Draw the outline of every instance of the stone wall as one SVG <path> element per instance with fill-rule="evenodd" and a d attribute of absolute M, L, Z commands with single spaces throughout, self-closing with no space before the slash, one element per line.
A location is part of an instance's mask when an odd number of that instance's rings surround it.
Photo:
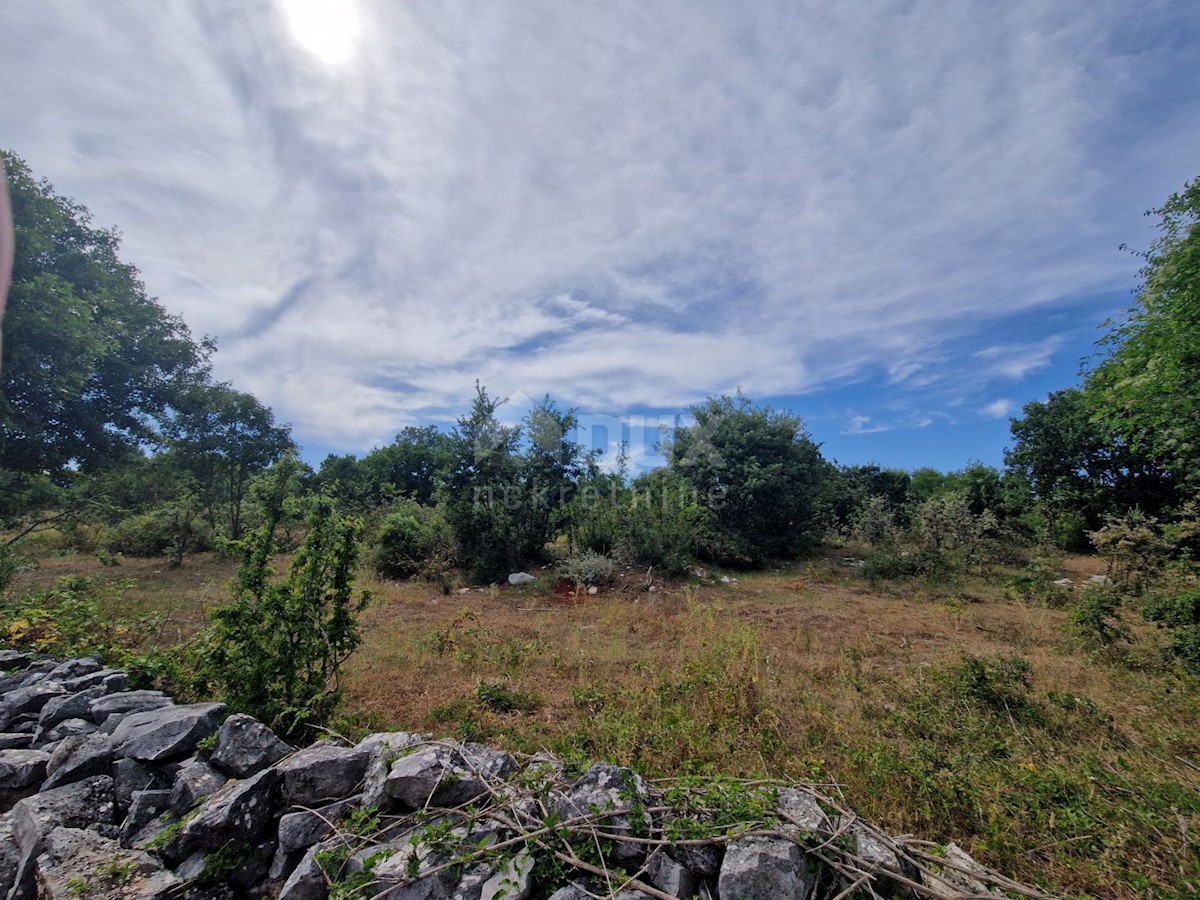
<path fill-rule="evenodd" d="M 0 898 L 189 898 L 279 897 L 288 900 L 380 896 L 401 900 L 519 900 L 530 897 L 576 900 L 592 897 L 775 900 L 782 898 L 1043 896 L 984 869 L 953 844 L 944 848 L 888 837 L 812 786 L 722 780 L 649 783 L 629 769 L 601 763 L 575 774 L 552 756 L 518 757 L 486 747 L 400 732 L 370 735 L 353 746 L 332 741 L 294 750 L 252 717 L 229 714 L 220 703 L 178 705 L 160 692 L 129 690 L 129 678 L 94 659 L 50 660 L 0 649 Z"/>

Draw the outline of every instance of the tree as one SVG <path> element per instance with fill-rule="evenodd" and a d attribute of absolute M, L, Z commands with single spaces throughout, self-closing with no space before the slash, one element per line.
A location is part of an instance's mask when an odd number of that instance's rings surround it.
<path fill-rule="evenodd" d="M 366 500 L 377 506 L 396 496 L 408 497 L 427 507 L 434 502 L 441 474 L 449 465 L 451 439 L 433 426 L 404 428 L 389 446 L 372 450 L 359 462 L 357 477 Z"/>
<path fill-rule="evenodd" d="M 1034 401 L 1023 407 L 1023 416 L 1010 420 L 1014 446 L 1004 454 L 1008 469 L 1028 482 L 1054 533 L 1061 517 L 1075 515 L 1082 517 L 1079 530 L 1093 531 L 1101 526 L 1106 515 L 1137 507 L 1154 514 L 1170 500 L 1177 481 L 1150 456 L 1112 432 L 1093 415 L 1094 399 L 1084 390 L 1073 388 L 1052 393 L 1045 401 Z"/>
<path fill-rule="evenodd" d="M 694 487 L 700 502 L 712 510 L 719 544 L 711 553 L 721 561 L 758 565 L 770 558 L 792 558 L 817 543 L 826 523 L 822 487 L 833 471 L 809 436 L 800 418 L 754 405 L 739 393 L 736 397 L 715 397 L 690 409 L 695 424 L 677 429 L 669 451 L 670 466 Z"/>
<path fill-rule="evenodd" d="M 12 201 L 16 247 L 12 282 L 3 328 L 3 356 L 0 375 L 0 468 L 28 475 L 64 473 L 70 467 L 95 470 L 121 462 L 136 448 L 156 440 L 157 424 L 185 388 L 204 378 L 212 344 L 194 342 L 184 323 L 147 296 L 135 268 L 118 260 L 119 236 L 114 230 L 94 229 L 88 209 L 55 193 L 48 181 L 36 181 L 23 161 L 10 153 L 3 154 Z"/>
<path fill-rule="evenodd" d="M 307 728 L 324 723 L 340 701 L 340 668 L 361 641 L 357 617 L 369 599 L 365 591 L 355 596 L 354 577 L 360 546 L 361 524 L 337 514 L 332 498 L 326 495 L 313 497 L 307 518 L 308 534 L 292 560 L 286 578 L 277 580 L 269 562 L 278 548 L 274 536 L 289 503 L 289 494 L 298 470 L 295 460 L 289 458 L 276 465 L 262 485 L 260 499 L 264 523 L 236 546 L 242 561 L 233 589 L 233 602 L 212 612 L 212 626 L 200 643 L 203 674 L 216 685 L 232 708 L 255 715 L 290 741 L 309 736 Z"/>
<path fill-rule="evenodd" d="M 1144 254 L 1143 283 L 1135 302 L 1123 320 L 1115 324 L 1102 343 L 1110 354 L 1087 376 L 1086 386 L 1092 417 L 1107 431 L 1118 436 L 1137 456 L 1154 460 L 1176 483 L 1200 488 L 1200 177 L 1169 198 L 1163 207 L 1147 214 L 1159 216 L 1159 236 Z"/>
<path fill-rule="evenodd" d="M 242 536 L 242 504 L 252 477 L 266 469 L 295 449 L 288 426 L 277 425 L 271 410 L 249 394 L 236 390 L 226 383 L 206 383 L 194 386 L 183 395 L 165 427 L 169 452 L 177 465 L 194 477 L 211 525 L 224 524 L 230 537 L 236 540 Z"/>

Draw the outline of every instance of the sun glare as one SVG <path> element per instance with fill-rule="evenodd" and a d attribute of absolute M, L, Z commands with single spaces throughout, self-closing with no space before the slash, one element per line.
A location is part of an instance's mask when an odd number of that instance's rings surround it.
<path fill-rule="evenodd" d="M 334 66 L 346 63 L 354 56 L 361 38 L 362 22 L 357 0 L 278 0 L 291 34 L 298 45 L 326 66 Z"/>

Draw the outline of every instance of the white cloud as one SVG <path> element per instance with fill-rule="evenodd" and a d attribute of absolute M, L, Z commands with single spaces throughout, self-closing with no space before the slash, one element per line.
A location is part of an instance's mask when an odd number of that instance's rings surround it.
<path fill-rule="evenodd" d="M 1013 401 L 1009 399 L 1003 398 L 994 401 L 986 405 L 979 411 L 980 415 L 987 419 L 998 419 L 1006 417 L 1010 414 L 1014 407 Z"/>
<path fill-rule="evenodd" d="M 125 255 L 140 267 L 151 290 L 201 332 L 222 337 L 217 372 L 261 396 L 306 439 L 349 448 L 369 444 L 412 422 L 442 419 L 469 400 L 476 376 L 498 394 L 545 394 L 604 413 L 676 406 L 740 385 L 752 396 L 783 396 L 882 371 L 899 390 L 932 390 L 970 370 L 974 392 L 1044 367 L 1057 344 L 979 347 L 970 337 L 992 317 L 1130 284 L 1137 262 L 1113 249 L 1142 226 L 1139 214 L 1195 172 L 1145 165 L 1155 154 L 1177 168 L 1194 162 L 1173 148 L 1200 144 L 1200 116 L 1166 110 L 1153 131 L 1129 125 L 1147 83 L 1179 63 L 1167 54 L 1122 53 L 1118 39 L 1140 25 L 1118 3 L 902 4 L 870 14 L 830 4 L 504 4 L 362 3 L 360 52 L 336 67 L 317 63 L 290 38 L 286 21 L 273 6 L 46 2 L 7 7 L 0 33 L 0 131 L 34 167 L 125 231 Z"/>

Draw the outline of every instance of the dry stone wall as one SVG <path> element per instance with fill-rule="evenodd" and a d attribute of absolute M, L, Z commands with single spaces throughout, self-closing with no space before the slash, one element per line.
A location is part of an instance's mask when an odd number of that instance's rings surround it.
<path fill-rule="evenodd" d="M 229 715 L 222 703 L 177 704 L 160 692 L 129 690 L 129 677 L 91 658 L 58 661 L 0 649 L 0 898 L 218 900 L 247 896 L 307 900 L 376 896 L 402 900 L 582 900 L 595 897 L 778 900 L 782 898 L 1043 896 L 978 865 L 954 844 L 941 848 L 893 838 L 863 822 L 815 786 L 721 780 L 648 783 L 632 770 L 599 762 L 580 775 L 550 756 L 518 757 L 487 747 L 400 732 L 373 734 L 354 745 L 326 741 L 296 750 L 248 715 Z"/>

